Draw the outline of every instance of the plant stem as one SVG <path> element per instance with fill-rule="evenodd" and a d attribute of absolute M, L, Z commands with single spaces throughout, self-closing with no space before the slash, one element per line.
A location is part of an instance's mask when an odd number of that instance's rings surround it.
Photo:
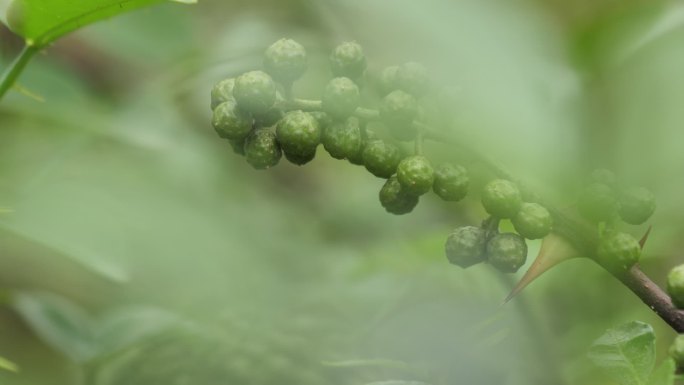
<path fill-rule="evenodd" d="M 0 79 L 0 101 L 9 89 L 13 86 L 17 79 L 23 71 L 28 63 L 35 53 L 39 51 L 38 47 L 31 45 L 25 45 L 21 52 L 5 71 Z"/>
<path fill-rule="evenodd" d="M 673 304 L 669 296 L 657 285 L 636 265 L 628 270 L 617 270 L 609 266 L 601 264 L 595 257 L 595 252 L 598 239 L 595 229 L 583 222 L 573 218 L 525 187 L 522 183 L 495 162 L 479 152 L 460 143 L 454 138 L 437 131 L 421 122 L 415 121 L 414 124 L 422 134 L 422 138 L 450 144 L 456 146 L 474 160 L 484 165 L 497 177 L 508 179 L 517 183 L 526 199 L 540 203 L 548 209 L 554 220 L 554 232 L 566 239 L 580 252 L 593 260 L 606 270 L 634 293 L 652 310 L 678 333 L 684 333 L 684 310 L 677 309 Z M 322 102 L 314 100 L 292 99 L 284 108 L 289 109 L 300 109 L 310 111 L 321 110 Z M 354 112 L 354 116 L 368 120 L 379 120 L 379 111 L 360 107 Z"/>

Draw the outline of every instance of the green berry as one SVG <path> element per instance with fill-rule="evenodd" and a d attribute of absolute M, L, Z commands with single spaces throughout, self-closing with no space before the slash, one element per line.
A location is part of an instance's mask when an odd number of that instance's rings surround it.
<path fill-rule="evenodd" d="M 518 212 L 522 204 L 521 194 L 518 188 L 514 183 L 507 180 L 499 179 L 490 182 L 485 186 L 481 196 L 482 205 L 489 214 L 495 217 L 504 219 L 513 218 Z"/>
<path fill-rule="evenodd" d="M 358 119 L 354 117 L 350 117 L 341 122 L 336 122 L 331 125 L 323 132 L 322 141 L 324 147 L 332 157 L 338 159 L 353 158 L 358 157 L 362 146 L 362 137 Z"/>
<path fill-rule="evenodd" d="M 398 89 L 397 84 L 397 74 L 398 66 L 390 66 L 383 69 L 380 73 L 377 81 L 378 87 L 380 92 L 383 96 L 388 94 L 393 91 Z"/>
<path fill-rule="evenodd" d="M 515 273 L 518 269 L 524 265 L 527 257 L 527 246 L 524 238 L 517 234 L 513 233 L 501 233 L 495 235 L 488 240 L 486 247 L 486 253 L 488 262 L 500 271 L 506 273 Z"/>
<path fill-rule="evenodd" d="M 618 212 L 623 221 L 629 224 L 636 225 L 642 224 L 651 217 L 655 210 L 656 204 L 654 195 L 647 189 L 639 187 L 634 187 L 626 190 L 620 195 Z"/>
<path fill-rule="evenodd" d="M 672 345 L 669 350 L 669 354 L 674 360 L 678 368 L 684 368 L 684 334 L 679 334 L 675 339 Z"/>
<path fill-rule="evenodd" d="M 316 152 L 315 147 L 311 152 L 303 154 L 297 154 L 289 153 L 284 151 L 284 155 L 287 160 L 296 165 L 300 166 L 310 162 L 315 158 Z"/>
<path fill-rule="evenodd" d="M 322 99 L 322 104 L 323 110 L 335 119 L 343 119 L 354 113 L 360 103 L 360 94 L 358 86 L 350 79 L 345 77 L 339 77 L 331 80 L 326 87 Z"/>
<path fill-rule="evenodd" d="M 432 189 L 434 178 L 434 171 L 429 161 L 426 157 L 417 155 L 404 158 L 397 167 L 397 178 L 400 183 L 408 193 L 419 196 L 424 194 Z"/>
<path fill-rule="evenodd" d="M 418 105 L 416 99 L 406 92 L 399 90 L 395 90 L 384 97 L 383 102 L 380 108 L 380 115 L 382 119 L 390 129 L 390 133 L 398 140 L 406 141 L 414 139 L 417 133 L 416 129 L 413 125 L 413 121 L 418 113 Z"/>
<path fill-rule="evenodd" d="M 435 168 L 433 189 L 436 194 L 445 201 L 459 201 L 465 197 L 468 191 L 470 182 L 467 170 L 461 166 L 454 166 L 450 164 L 443 164 Z"/>
<path fill-rule="evenodd" d="M 667 277 L 667 291 L 676 307 L 684 310 L 684 264 L 676 267 L 671 270 Z"/>
<path fill-rule="evenodd" d="M 258 127 L 271 127 L 281 120 L 284 115 L 283 111 L 277 108 L 272 108 L 264 113 L 260 114 L 254 116 L 254 121 Z"/>
<path fill-rule="evenodd" d="M 356 165 L 364 165 L 363 156 L 363 152 L 370 141 L 378 139 L 376 134 L 366 126 L 361 126 L 361 143 L 360 148 L 358 152 L 354 154 L 350 154 L 347 158 L 350 163 Z"/>
<path fill-rule="evenodd" d="M 641 254 L 641 248 L 639 242 L 630 234 L 618 232 L 614 232 L 605 236 L 600 240 L 597 251 L 597 256 L 600 262 L 614 269 L 622 269 L 627 270 L 637 263 Z"/>
<path fill-rule="evenodd" d="M 286 113 L 276 126 L 276 136 L 282 150 L 287 154 L 302 156 L 309 155 L 314 152 L 321 139 L 321 131 L 317 120 L 309 113 L 298 110 Z"/>
<path fill-rule="evenodd" d="M 301 77 L 307 68 L 307 56 L 305 48 L 297 42 L 291 39 L 284 38 L 277 41 L 267 48 L 264 57 L 264 68 L 273 78 L 286 84 L 291 83 Z"/>
<path fill-rule="evenodd" d="M 393 145 L 380 140 L 370 140 L 367 144 L 362 153 L 363 162 L 367 170 L 377 177 L 384 178 L 388 178 L 395 173 L 398 165 L 401 159 L 400 149 Z"/>
<path fill-rule="evenodd" d="M 381 204 L 387 212 L 397 215 L 407 214 L 413 210 L 417 204 L 419 199 L 417 196 L 407 193 L 398 181 L 396 176 L 391 176 L 384 184 L 379 193 L 379 197 Z"/>
<path fill-rule="evenodd" d="M 336 76 L 343 76 L 355 79 L 360 78 L 366 68 L 366 59 L 361 46 L 355 42 L 344 42 L 336 47 L 330 55 L 330 62 L 332 73 Z"/>
<path fill-rule="evenodd" d="M 592 183 L 585 188 L 581 194 L 578 201 L 578 210 L 583 217 L 593 222 L 606 221 L 612 219 L 617 209 L 617 202 L 612 188 L 605 184 L 601 183 Z"/>
<path fill-rule="evenodd" d="M 604 184 L 611 187 L 615 186 L 617 182 L 617 178 L 613 172 L 607 169 L 594 169 L 591 174 L 591 180 L 592 182 Z"/>
<path fill-rule="evenodd" d="M 222 103 L 232 100 L 234 100 L 233 95 L 233 90 L 235 82 L 235 78 L 229 78 L 223 80 L 219 82 L 212 88 L 211 93 L 211 109 L 213 110 Z"/>
<path fill-rule="evenodd" d="M 244 149 L 247 162 L 252 165 L 255 169 L 266 169 L 275 166 L 279 161 L 282 155 L 281 149 L 276 139 L 276 135 L 272 132 L 266 129 L 258 129 L 251 132 L 251 133 L 246 139 Z"/>
<path fill-rule="evenodd" d="M 274 105 L 276 98 L 276 87 L 272 78 L 266 73 L 262 71 L 251 71 L 241 75 L 236 79 L 233 94 L 240 108 L 248 112 L 255 114 L 262 114 L 267 112 Z"/>
<path fill-rule="evenodd" d="M 244 156 L 245 154 L 244 148 L 245 138 L 241 138 L 243 139 L 228 139 L 228 141 L 235 154 L 242 155 Z"/>
<path fill-rule="evenodd" d="M 446 241 L 445 248 L 446 256 L 450 263 L 457 265 L 465 269 L 471 266 L 484 261 L 485 257 L 486 231 L 482 228 L 471 226 L 466 226 L 455 229 L 449 236 Z"/>
<path fill-rule="evenodd" d="M 523 203 L 520 208 L 517 214 L 512 218 L 512 222 L 517 232 L 526 239 L 538 239 L 543 238 L 550 233 L 553 220 L 548 210 L 544 207 L 536 203 Z"/>
<path fill-rule="evenodd" d="M 396 74 L 396 83 L 398 88 L 406 92 L 416 96 L 422 96 L 428 90 L 429 84 L 429 78 L 427 74 L 427 71 L 423 65 L 415 62 L 408 62 L 398 67 Z"/>
<path fill-rule="evenodd" d="M 214 109 L 212 119 L 212 125 L 221 138 L 230 139 L 243 139 L 248 135 L 252 128 L 252 119 L 246 114 L 237 108 L 235 101 L 227 101 L 219 105 Z"/>

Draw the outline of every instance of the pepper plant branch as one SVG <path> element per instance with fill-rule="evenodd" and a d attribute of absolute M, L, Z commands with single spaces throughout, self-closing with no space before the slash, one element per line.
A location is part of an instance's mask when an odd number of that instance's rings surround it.
<path fill-rule="evenodd" d="M 34 55 L 41 48 L 31 45 L 25 45 L 20 53 L 4 72 L 0 78 L 0 100 L 14 84 L 25 68 L 28 63 Z"/>
<path fill-rule="evenodd" d="M 684 333 L 684 311 L 676 308 L 667 294 L 656 284 L 636 265 L 627 270 L 613 268 L 599 262 L 595 257 L 595 252 L 598 241 L 596 230 L 583 221 L 578 220 L 567 214 L 529 189 L 519 180 L 495 162 L 484 155 L 460 142 L 454 138 L 421 122 L 412 122 L 421 133 L 423 138 L 456 146 L 465 154 L 486 167 L 490 172 L 498 177 L 507 179 L 517 183 L 525 197 L 545 206 L 554 219 L 554 232 L 565 239 L 580 253 L 592 259 L 634 293 L 652 310 L 678 333 Z M 279 106 L 287 110 L 322 111 L 322 102 L 317 100 L 292 99 Z M 379 120 L 381 114 L 376 110 L 358 107 L 353 115 L 367 121 Z"/>

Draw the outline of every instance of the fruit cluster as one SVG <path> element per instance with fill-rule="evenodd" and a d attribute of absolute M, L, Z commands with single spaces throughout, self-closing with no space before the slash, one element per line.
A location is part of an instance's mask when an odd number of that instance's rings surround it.
<path fill-rule="evenodd" d="M 509 273 L 514 273 L 525 263 L 527 256 L 527 245 L 525 239 L 541 239 L 550 233 L 553 221 L 550 213 L 545 207 L 537 203 L 523 202 L 522 195 L 516 184 L 510 181 L 502 179 L 496 179 L 485 185 L 481 195 L 481 202 L 485 210 L 490 216 L 480 227 L 468 226 L 457 228 L 448 237 L 445 245 L 445 249 L 448 260 L 453 264 L 466 268 L 481 262 L 487 262 L 502 272 Z M 507 219 L 512 222 L 516 232 L 499 233 L 498 228 L 499 221 Z"/>

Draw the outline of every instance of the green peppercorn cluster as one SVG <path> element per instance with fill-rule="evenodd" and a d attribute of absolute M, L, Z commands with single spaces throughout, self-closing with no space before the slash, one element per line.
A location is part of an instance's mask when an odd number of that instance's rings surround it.
<path fill-rule="evenodd" d="M 386 180 L 379 192 L 380 204 L 387 212 L 398 215 L 410 213 L 416 206 L 420 196 L 432 191 L 443 200 L 454 202 L 462 200 L 468 193 L 470 181 L 468 172 L 462 165 L 442 164 L 435 168 L 421 150 L 423 138 L 418 117 L 426 96 L 431 90 L 427 71 L 421 64 L 410 62 L 383 70 L 377 83 L 379 90 L 375 95 L 380 105 L 374 110 L 361 107 L 362 90 L 373 94 L 374 90 L 364 90 L 367 61 L 362 47 L 357 42 L 344 42 L 333 49 L 329 57 L 331 80 L 321 89 L 321 101 L 296 99 L 292 95 L 292 84 L 306 73 L 308 62 L 307 53 L 302 45 L 291 39 L 280 39 L 265 50 L 262 70 L 249 71 L 239 76 L 219 81 L 211 90 L 212 125 L 221 138 L 227 139 L 237 154 L 243 155 L 249 164 L 258 169 L 266 169 L 277 165 L 283 156 L 293 164 L 304 165 L 315 158 L 319 143 L 334 158 L 347 160 L 352 164 L 364 166 L 372 175 Z M 402 141 L 416 141 L 416 153 L 408 153 L 400 146 Z M 381 132 L 377 133 L 367 126 L 372 121 L 378 124 Z"/>
<path fill-rule="evenodd" d="M 541 204 L 523 201 L 522 195 L 517 185 L 513 182 L 502 179 L 496 179 L 491 181 L 484 186 L 481 196 L 481 202 L 485 210 L 490 216 L 480 227 L 468 226 L 457 228 L 448 237 L 445 245 L 445 249 L 448 260 L 453 264 L 466 268 L 481 262 L 486 262 L 505 273 L 514 273 L 526 262 L 527 254 L 527 248 L 526 239 L 540 239 L 551 233 L 553 220 L 548 210 Z M 516 232 L 499 233 L 499 224 L 501 220 L 511 220 Z"/>

